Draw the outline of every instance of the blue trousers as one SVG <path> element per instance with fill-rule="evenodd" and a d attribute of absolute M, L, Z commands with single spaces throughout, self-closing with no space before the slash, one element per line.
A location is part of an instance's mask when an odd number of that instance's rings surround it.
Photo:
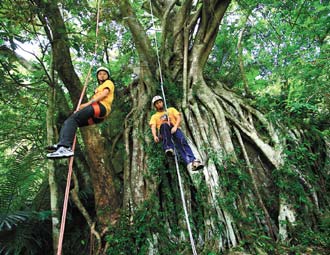
<path fill-rule="evenodd" d="M 182 131 L 178 128 L 174 134 L 171 134 L 171 128 L 174 126 L 167 124 L 169 123 L 165 123 L 161 125 L 160 130 L 161 138 L 162 136 L 163 148 L 165 150 L 170 149 L 174 150 L 174 146 L 173 142 L 174 141 L 176 147 L 185 163 L 188 164 L 196 159 L 189 145 L 188 144 L 186 139 Z M 172 140 L 173 137 L 173 141 Z"/>

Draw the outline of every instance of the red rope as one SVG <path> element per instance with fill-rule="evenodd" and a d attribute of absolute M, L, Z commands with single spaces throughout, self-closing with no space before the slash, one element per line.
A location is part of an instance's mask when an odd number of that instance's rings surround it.
<path fill-rule="evenodd" d="M 57 255 L 61 255 L 62 253 L 62 247 L 64 234 L 66 219 L 67 209 L 68 205 L 68 201 L 70 190 L 70 186 L 73 169 L 73 164 L 74 156 L 73 156 L 69 158 L 69 167 L 68 171 L 66 187 L 63 205 L 62 217 L 61 222 L 60 233 L 58 243 L 57 251 Z M 82 100 L 84 96 L 91 73 L 92 68 L 92 64 L 90 67 L 87 75 L 85 81 L 77 106 L 76 111 L 78 111 L 80 107 Z M 97 44 L 97 39 L 99 28 L 98 28 L 100 12 L 100 1 L 102 0 L 98 0 L 97 7 L 97 12 L 96 33 L 96 40 L 94 52 L 94 57 L 93 62 L 94 62 L 97 51 L 98 43 Z M 76 135 L 75 135 L 72 147 L 72 151 L 75 151 L 76 139 Z"/>

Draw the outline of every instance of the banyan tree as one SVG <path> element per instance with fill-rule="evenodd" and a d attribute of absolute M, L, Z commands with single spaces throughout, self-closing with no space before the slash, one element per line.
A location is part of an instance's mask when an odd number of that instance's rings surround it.
<path fill-rule="evenodd" d="M 254 254 L 262 254 L 267 251 L 260 243 L 272 244 L 293 242 L 299 223 L 303 222 L 311 228 L 318 226 L 322 213 L 330 201 L 325 197 L 327 184 L 322 177 L 327 166 L 327 141 L 320 137 L 315 148 L 312 141 L 309 148 L 316 155 L 312 164 L 300 164 L 305 158 L 293 160 L 298 154 L 291 153 L 306 140 L 314 141 L 302 127 L 292 128 L 270 118 L 252 102 L 254 96 L 250 93 L 245 75 L 241 42 L 244 30 L 238 35 L 237 54 L 239 75 L 245 83 L 245 94 L 233 89 L 238 79 L 224 81 L 206 70 L 206 66 L 218 57 L 215 52 L 216 40 L 225 28 L 222 24 L 229 10 L 235 12 L 234 6 L 250 6 L 248 16 L 259 4 L 253 1 L 233 3 L 229 0 L 200 0 L 102 1 L 99 38 L 83 39 L 73 43 L 74 33 L 78 26 L 75 19 L 91 18 L 86 29 L 89 36 L 94 33 L 96 22 L 96 8 L 91 8 L 86 1 L 74 1 L 82 7 L 75 7 L 66 1 L 22 0 L 29 11 L 30 19 L 44 35 L 49 44 L 47 51 L 51 57 L 48 80 L 49 99 L 47 121 L 48 142 L 52 142 L 68 109 L 77 104 L 83 83 L 83 77 L 74 64 L 72 50 L 82 46 L 85 55 L 94 47 L 93 42 L 98 41 L 98 55 L 92 65 L 111 65 L 109 58 L 115 47 L 120 51 L 124 40 L 128 40 L 130 56 L 125 65 L 125 72 L 131 72 L 126 84 L 116 84 L 116 73 L 124 70 L 112 68 L 111 73 L 116 85 L 116 95 L 113 112 L 106 124 L 81 129 L 79 134 L 74 166 L 70 206 L 78 209 L 71 214 L 80 215 L 82 224 L 92 238 L 86 242 L 95 254 L 107 254 L 126 245 L 126 254 L 191 254 L 191 247 L 180 194 L 175 164 L 164 156 L 160 145 L 153 142 L 148 121 L 154 109 L 150 102 L 153 96 L 161 93 L 162 84 L 168 105 L 177 107 L 182 117 L 182 128 L 194 152 L 206 164 L 202 171 L 193 172 L 180 163 L 179 169 L 193 237 L 199 254 L 217 254 L 238 247 Z M 50 191 L 53 214 L 53 244 L 56 251 L 62 195 L 53 178 L 58 168 L 65 172 L 65 164 L 56 162 L 46 164 L 50 172 Z M 88 187 L 92 190 L 88 200 L 83 200 L 80 193 Z M 73 227 L 67 224 L 64 242 L 70 242 L 70 231 Z M 109 38 L 115 29 L 119 31 L 115 42 Z M 58 110 L 57 128 L 52 123 Z M 70 6 L 78 11 L 70 11 Z"/>

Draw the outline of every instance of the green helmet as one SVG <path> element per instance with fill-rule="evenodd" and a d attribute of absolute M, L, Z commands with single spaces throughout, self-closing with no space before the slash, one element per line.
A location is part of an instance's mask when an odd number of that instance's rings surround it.
<path fill-rule="evenodd" d="M 108 68 L 104 67 L 100 67 L 96 70 L 96 74 L 97 76 L 100 71 L 105 71 L 108 75 L 110 78 L 110 72 Z"/>

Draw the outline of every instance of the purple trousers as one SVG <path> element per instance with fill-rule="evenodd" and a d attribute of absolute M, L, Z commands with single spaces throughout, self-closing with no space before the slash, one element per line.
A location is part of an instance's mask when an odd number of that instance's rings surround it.
<path fill-rule="evenodd" d="M 182 131 L 178 128 L 174 134 L 171 134 L 171 129 L 173 126 L 166 123 L 165 123 L 161 125 L 160 130 L 161 138 L 162 136 L 163 148 L 164 150 L 171 149 L 175 150 L 174 149 L 174 143 L 182 158 L 185 162 L 187 164 L 188 164 L 196 159 L 189 145 L 188 144 L 186 139 Z"/>

